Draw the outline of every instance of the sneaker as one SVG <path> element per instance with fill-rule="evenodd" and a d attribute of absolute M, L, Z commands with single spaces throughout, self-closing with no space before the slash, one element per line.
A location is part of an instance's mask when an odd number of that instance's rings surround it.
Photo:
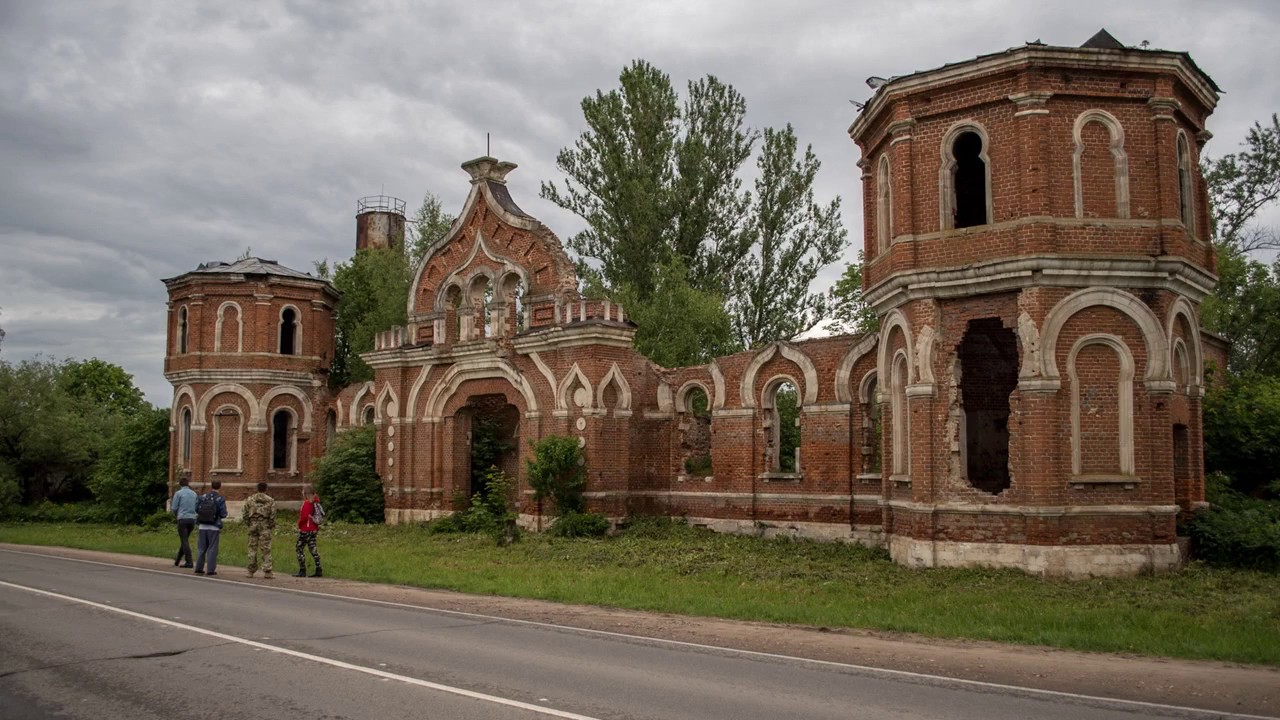
<path fill-rule="evenodd" d="M 200 569 L 196 569 L 193 574 L 202 575 L 206 574 L 204 570 Z"/>
<path fill-rule="evenodd" d="M 292 576 L 302 578 L 307 576 L 305 570 L 301 570 L 298 572 L 293 574 Z"/>
<path fill-rule="evenodd" d="M 273 573 L 269 572 L 264 572 L 263 577 L 263 579 L 265 579 L 269 580 L 274 578 L 274 577 Z"/>
<path fill-rule="evenodd" d="M 316 569 L 316 571 L 309 577 L 323 577 L 322 571 L 320 569 Z"/>
<path fill-rule="evenodd" d="M 186 563 L 179 566 L 182 568 L 189 569 L 194 567 L 195 566 L 191 563 Z"/>
<path fill-rule="evenodd" d="M 247 573 L 247 577 L 250 578 L 254 578 L 256 573 L 255 571 L 248 571 Z"/>
<path fill-rule="evenodd" d="M 216 576 L 218 572 L 214 571 L 211 571 L 205 574 L 208 577 Z"/>

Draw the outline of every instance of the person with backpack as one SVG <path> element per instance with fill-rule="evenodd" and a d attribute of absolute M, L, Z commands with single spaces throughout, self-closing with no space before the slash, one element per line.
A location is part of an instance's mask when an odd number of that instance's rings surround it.
<path fill-rule="evenodd" d="M 308 548 L 313 559 L 315 568 L 311 577 L 322 577 L 321 559 L 317 547 L 317 533 L 324 520 L 324 510 L 319 501 L 318 494 L 313 492 L 312 497 L 304 502 L 301 507 L 297 526 L 298 532 L 298 537 L 295 548 L 299 569 L 294 577 L 307 577 L 306 564 L 303 551 L 304 545 Z"/>
<path fill-rule="evenodd" d="M 176 491 L 170 502 L 170 511 L 175 517 L 180 545 L 173 564 L 185 568 L 193 568 L 192 553 L 189 541 L 190 534 L 196 527 L 196 515 L 197 498 L 196 494 L 189 486 L 189 479 L 185 474 L 179 478 L 180 488 Z"/>
<path fill-rule="evenodd" d="M 220 535 L 224 519 L 228 516 L 225 499 L 220 493 L 221 481 L 214 479 L 211 483 L 211 491 L 200 496 L 196 505 L 196 515 L 198 535 L 198 551 L 194 573 L 200 575 L 215 576 Z"/>
<path fill-rule="evenodd" d="M 253 578 L 260 564 L 265 579 L 273 579 L 273 564 L 271 551 L 272 535 L 276 522 L 275 500 L 266 493 L 268 484 L 260 481 L 257 485 L 257 492 L 246 499 L 242 511 L 242 520 L 248 532 L 248 552 L 249 558 L 247 568 L 248 577 Z"/>

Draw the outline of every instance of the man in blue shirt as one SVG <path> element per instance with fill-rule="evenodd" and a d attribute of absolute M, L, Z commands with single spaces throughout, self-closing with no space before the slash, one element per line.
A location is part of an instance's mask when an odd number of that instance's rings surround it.
<path fill-rule="evenodd" d="M 180 487 L 171 500 L 170 505 L 170 513 L 176 517 L 178 534 L 180 546 L 173 565 L 188 568 L 193 567 L 192 560 L 192 553 L 189 543 L 189 537 L 196 525 L 196 515 L 197 495 L 189 486 L 189 478 L 184 475 L 179 480 Z"/>
<path fill-rule="evenodd" d="M 219 492 L 222 482 L 214 479 L 211 483 L 212 491 L 198 498 L 196 506 L 198 537 L 198 549 L 194 573 L 209 576 L 216 576 L 218 549 L 223 520 L 228 515 L 224 498 Z M 202 513 L 202 506 L 210 507 L 214 508 Z"/>

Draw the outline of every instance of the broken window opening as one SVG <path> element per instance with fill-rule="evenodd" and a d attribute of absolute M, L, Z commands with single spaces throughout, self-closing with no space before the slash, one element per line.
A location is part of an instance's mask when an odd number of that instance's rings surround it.
<path fill-rule="evenodd" d="M 526 290 L 524 283 L 521 281 L 516 283 L 513 294 L 512 305 L 514 308 L 514 324 L 515 334 L 525 330 L 527 326 L 525 315 L 524 298 Z"/>
<path fill-rule="evenodd" d="M 1179 133 L 1177 144 L 1178 187 L 1179 209 L 1179 216 L 1187 232 L 1194 235 L 1193 220 L 1193 204 L 1190 155 L 1189 148 L 1185 135 Z"/>
<path fill-rule="evenodd" d="M 975 488 L 991 494 L 999 494 L 1011 486 L 1009 467 L 1009 438 L 1010 398 L 1017 384 L 1019 362 L 1016 332 L 1004 327 L 1000 318 L 983 318 L 970 321 L 958 350 L 960 365 L 960 400 L 964 435 L 965 465 L 968 483 Z"/>
<path fill-rule="evenodd" d="M 906 352 L 900 350 L 894 357 L 891 375 L 891 430 L 892 474 L 896 476 L 907 476 L 910 472 L 910 445 L 909 441 L 910 427 L 910 415 L 906 395 L 906 387 L 909 381 L 908 370 L 908 361 Z"/>
<path fill-rule="evenodd" d="M 297 350 L 297 312 L 291 307 L 287 307 L 282 311 L 281 316 L 279 338 L 279 353 L 285 355 L 295 355 Z"/>
<path fill-rule="evenodd" d="M 776 383 L 766 392 L 765 403 L 767 412 L 765 420 L 766 426 L 766 449 L 769 472 L 782 473 L 800 473 L 799 451 L 801 444 L 801 429 L 799 423 L 798 393 L 795 385 L 787 378 Z"/>
<path fill-rule="evenodd" d="M 272 417 L 272 470 L 288 470 L 292 468 L 291 457 L 291 447 L 292 413 L 285 409 L 281 409 L 276 411 Z"/>
<path fill-rule="evenodd" d="M 180 309 L 179 314 L 178 345 L 178 353 L 182 354 L 188 352 L 188 310 L 185 306 Z"/>
<path fill-rule="evenodd" d="M 892 195 L 889 158 L 885 154 L 879 162 L 876 182 L 877 186 L 877 233 L 878 247 L 881 252 L 885 250 L 890 246 L 893 229 L 892 216 Z"/>
<path fill-rule="evenodd" d="M 494 299 L 494 291 L 492 285 L 486 284 L 482 295 L 483 321 L 483 336 L 487 338 L 493 337 L 495 333 L 492 304 Z"/>
<path fill-rule="evenodd" d="M 877 474 L 882 472 L 882 462 L 881 439 L 882 435 L 880 406 L 877 401 L 878 385 L 878 379 L 873 377 L 869 381 L 867 385 L 867 401 L 863 407 L 863 472 L 871 474 Z"/>
<path fill-rule="evenodd" d="M 982 155 L 984 147 L 981 136 L 972 131 L 965 131 L 958 136 L 951 147 L 955 163 L 953 174 L 954 202 L 954 227 L 958 229 L 983 225 L 989 222 L 987 210 L 987 167 Z"/>
<path fill-rule="evenodd" d="M 708 397 L 702 387 L 695 385 L 686 392 L 683 405 L 679 410 L 681 414 L 679 419 L 681 462 L 684 472 L 693 476 L 704 477 L 713 475 L 711 449 L 711 417 Z"/>
<path fill-rule="evenodd" d="M 182 415 L 181 436 L 181 466 L 185 468 L 190 466 L 192 441 L 191 442 L 192 420 L 192 416 L 190 408 L 184 408 Z"/>

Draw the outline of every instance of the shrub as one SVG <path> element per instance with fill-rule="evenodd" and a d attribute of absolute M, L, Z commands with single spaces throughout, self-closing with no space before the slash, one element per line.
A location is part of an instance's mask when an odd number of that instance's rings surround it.
<path fill-rule="evenodd" d="M 157 510 L 142 520 L 141 524 L 147 531 L 158 531 L 170 528 L 175 524 L 175 517 L 165 510 Z"/>
<path fill-rule="evenodd" d="M 323 457 L 319 459 L 312 474 L 312 479 L 325 507 L 327 520 L 360 523 L 384 523 L 384 500 L 382 484 L 376 470 L 376 438 L 374 426 L 364 426 L 339 435 Z"/>
<path fill-rule="evenodd" d="M 1230 488 L 1228 477 L 1216 472 L 1206 477 L 1206 494 L 1212 506 L 1198 511 L 1188 525 L 1196 556 L 1211 564 L 1280 571 L 1280 501 L 1251 498 Z"/>
<path fill-rule="evenodd" d="M 1252 374 L 1232 378 L 1211 388 L 1205 399 L 1204 413 L 1205 464 L 1207 470 L 1223 473 L 1230 478 L 1232 489 L 1255 497 L 1280 496 L 1275 469 L 1280 467 L 1280 378 Z"/>
<path fill-rule="evenodd" d="M 500 542 L 506 544 L 516 539 L 515 521 L 516 516 L 511 499 L 512 492 L 510 480 L 500 469 L 492 466 L 484 473 L 484 490 L 474 495 L 465 509 L 459 509 L 449 516 L 435 519 L 424 525 L 429 533 L 468 533 L 491 534 Z M 459 498 L 455 497 L 455 508 L 459 502 Z"/>
<path fill-rule="evenodd" d="M 10 517 L 18 511 L 22 496 L 21 486 L 16 473 L 6 462 L 0 461 L 0 518 Z"/>
<path fill-rule="evenodd" d="M 559 514 L 582 511 L 584 506 L 583 495 L 586 480 L 585 459 L 576 438 L 572 436 L 549 435 L 533 444 L 534 459 L 527 461 L 527 473 L 536 501 L 551 500 Z"/>
<path fill-rule="evenodd" d="M 570 511 L 562 514 L 556 519 L 550 529 L 550 533 L 555 536 L 568 538 L 589 537 L 601 537 L 608 533 L 610 526 L 608 518 L 601 514 Z"/>
<path fill-rule="evenodd" d="M 35 505 L 14 507 L 8 514 L 9 519 L 24 522 L 57 523 L 106 523 L 113 522 L 111 511 L 98 504 L 90 502 L 60 504 L 47 501 Z"/>
<path fill-rule="evenodd" d="M 153 408 L 138 410 L 108 442 L 104 456 L 99 462 L 89 483 L 91 490 L 110 520 L 122 523 L 139 524 L 156 511 L 163 511 L 167 494 L 167 476 L 169 433 L 169 417 L 167 411 Z"/>

